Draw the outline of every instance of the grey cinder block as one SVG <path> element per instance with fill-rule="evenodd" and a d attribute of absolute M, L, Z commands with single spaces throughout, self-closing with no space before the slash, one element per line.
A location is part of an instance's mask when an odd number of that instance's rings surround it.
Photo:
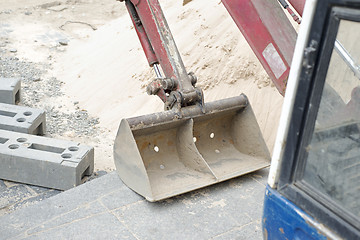
<path fill-rule="evenodd" d="M 46 130 L 46 119 L 44 110 L 36 109 L 31 108 L 22 106 L 0 103 L 0 129 L 5 130 L 36 135 L 44 135 Z"/>
<path fill-rule="evenodd" d="M 15 104 L 19 102 L 20 102 L 20 95 L 21 83 L 20 79 L 16 78 L 0 78 L 0 103 Z"/>
<path fill-rule="evenodd" d="M 94 167 L 94 151 L 93 147 L 87 146 L 74 142 L 49 138 L 19 133 L 1 130 L 0 131 L 0 179 L 7 180 L 61 190 L 66 190 L 81 184 L 84 177 L 92 174 Z"/>

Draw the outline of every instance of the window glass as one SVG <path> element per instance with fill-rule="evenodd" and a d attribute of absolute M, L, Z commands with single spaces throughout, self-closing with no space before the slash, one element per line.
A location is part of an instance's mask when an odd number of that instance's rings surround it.
<path fill-rule="evenodd" d="M 303 180 L 356 216 L 360 218 L 360 67 L 358 64 L 360 61 L 360 23 L 351 21 L 341 20 L 335 46 L 330 62 L 325 84 L 315 125 L 315 129 L 310 144 L 306 147 L 307 155 L 307 160 Z"/>

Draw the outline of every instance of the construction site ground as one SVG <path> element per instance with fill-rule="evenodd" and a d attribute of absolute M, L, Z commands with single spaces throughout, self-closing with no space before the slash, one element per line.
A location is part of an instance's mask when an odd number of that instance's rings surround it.
<path fill-rule="evenodd" d="M 84 184 L 64 192 L 0 180 L 0 239 L 212 239 L 262 239 L 261 220 L 263 199 L 268 172 L 266 169 L 157 203 L 150 203 L 126 187 L 116 174 L 113 159 L 113 143 L 121 119 L 160 111 L 164 109 L 161 100 L 146 94 L 146 85 L 156 76 L 149 67 L 123 3 L 113 0 L 96 1 L 90 0 L 15 0 L 0 2 L 0 77 L 18 77 L 22 82 L 21 105 L 45 110 L 47 125 L 46 137 L 64 139 L 89 145 L 95 147 L 95 172 Z M 278 92 L 220 1 L 210 1 L 194 0 L 183 6 L 183 0 L 160 0 L 167 19 L 187 69 L 194 72 L 198 78 L 197 86 L 203 88 L 206 102 L 239 95 L 244 92 L 249 99 L 270 152 L 274 144 L 283 98 Z"/>
<path fill-rule="evenodd" d="M 0 239 L 239 239 L 250 240 L 262 239 L 261 220 L 263 199 L 268 170 L 264 169 L 257 172 L 193 192 L 162 201 L 153 203 L 148 202 L 125 186 L 119 178 L 116 172 L 113 172 L 72 189 L 0 217 Z"/>

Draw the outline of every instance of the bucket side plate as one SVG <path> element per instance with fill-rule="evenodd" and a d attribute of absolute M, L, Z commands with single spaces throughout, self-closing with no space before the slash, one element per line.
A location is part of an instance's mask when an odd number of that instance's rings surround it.
<path fill-rule="evenodd" d="M 197 189 L 269 166 L 270 162 L 270 156 L 251 107 L 248 103 L 246 96 L 242 95 L 234 98 L 224 99 L 206 104 L 204 114 L 199 107 L 194 106 L 183 109 L 181 118 L 176 118 L 177 113 L 169 111 L 147 115 L 130 119 L 122 119 L 115 145 L 115 162 L 120 178 L 132 189 L 150 201 L 157 201 Z"/>

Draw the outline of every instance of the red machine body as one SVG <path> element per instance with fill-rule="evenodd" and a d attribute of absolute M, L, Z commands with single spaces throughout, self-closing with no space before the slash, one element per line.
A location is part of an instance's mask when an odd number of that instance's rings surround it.
<path fill-rule="evenodd" d="M 304 8 L 305 2 L 305 0 L 289 0 L 289 2 L 294 8 L 298 13 L 301 17 L 302 16 Z"/>
<path fill-rule="evenodd" d="M 158 0 L 126 0 L 125 2 L 130 15 L 147 58 L 149 65 L 152 66 L 156 64 L 160 64 L 165 77 L 151 83 L 148 88 L 148 93 L 158 95 L 169 109 L 173 107 L 177 103 L 182 106 L 202 101 L 202 92 L 194 87 L 195 83 L 191 74 L 189 75 L 186 70 L 174 40 L 159 3 Z"/>
<path fill-rule="evenodd" d="M 280 93 L 284 95 L 297 36 L 297 34 L 281 7 L 277 0 L 221 0 L 271 79 Z M 187 73 L 159 3 L 158 0 L 126 0 L 125 2 L 131 17 L 150 66 L 156 64 L 160 64 L 165 76 L 168 81 L 164 82 L 155 81 L 151 84 L 149 93 L 158 95 L 164 102 L 175 102 L 174 98 L 169 100 L 169 93 L 173 91 L 177 91 L 181 93 L 182 102 L 191 101 L 201 101 L 201 93 L 194 88 L 196 80 Z M 305 0 L 289 0 L 292 5 L 301 16 L 304 6 Z M 296 15 L 293 14 L 291 8 L 286 8 L 295 20 L 300 22 Z M 183 94 L 188 94 L 189 96 L 183 98 Z M 182 103 L 183 106 L 188 103 Z M 286 4 L 285 0 L 281 0 Z"/>
<path fill-rule="evenodd" d="M 286 85 L 296 41 L 297 35 L 294 29 L 277 1 L 250 0 L 221 0 L 249 44 L 255 54 L 281 94 L 285 94 Z"/>
<path fill-rule="evenodd" d="M 120 124 L 114 147 L 114 156 L 117 172 L 126 185 L 150 201 L 157 201 L 246 174 L 270 166 L 270 155 L 255 116 L 248 99 L 244 94 L 238 96 L 205 103 L 202 90 L 195 87 L 197 79 L 194 74 L 186 71 L 180 55 L 161 8 L 158 0 L 124 0 L 127 7 L 150 66 L 154 67 L 157 77 L 147 87 L 148 94 L 158 95 L 164 103 L 166 111 L 122 120 Z M 274 0 L 222 0 L 258 58 L 281 94 L 284 94 L 296 40 L 296 33 L 279 4 Z M 161 65 L 163 76 L 158 68 L 158 64 Z"/>

